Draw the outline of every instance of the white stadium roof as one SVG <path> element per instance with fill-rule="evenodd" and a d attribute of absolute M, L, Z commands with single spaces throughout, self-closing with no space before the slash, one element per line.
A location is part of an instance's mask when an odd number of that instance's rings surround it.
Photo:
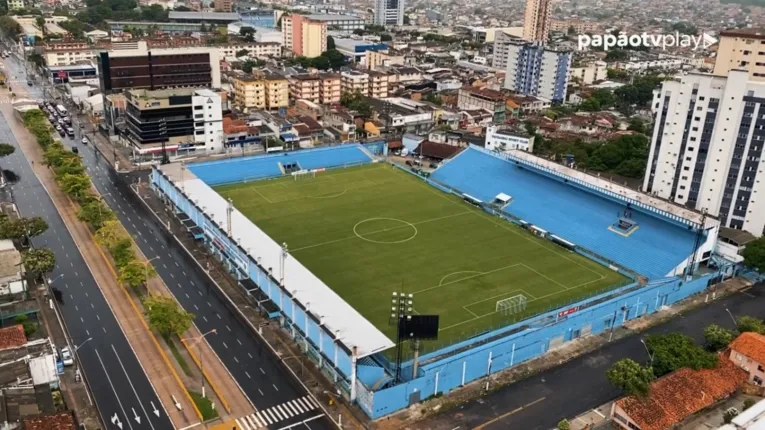
<path fill-rule="evenodd" d="M 284 280 L 284 288 L 315 316 L 321 316 L 323 324 L 329 332 L 333 334 L 350 350 L 356 347 L 357 357 L 361 358 L 393 347 L 394 343 L 384 334 L 290 254 L 285 261 Z M 279 268 L 282 250 L 281 246 L 239 211 L 235 208 L 231 217 L 233 236 L 254 261 L 260 261 L 262 268 Z M 188 169 L 183 171 L 183 188 L 181 188 L 181 179 L 180 164 L 173 163 L 158 168 L 182 190 L 191 201 L 197 201 L 208 217 L 212 217 L 225 231 L 227 219 L 227 201 Z"/>

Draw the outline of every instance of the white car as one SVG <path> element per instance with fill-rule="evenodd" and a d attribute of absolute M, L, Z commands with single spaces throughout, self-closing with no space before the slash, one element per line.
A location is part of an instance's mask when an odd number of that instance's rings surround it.
<path fill-rule="evenodd" d="M 65 347 L 61 349 L 61 357 L 62 361 L 65 366 L 70 366 L 74 364 L 74 360 L 73 356 L 70 351 L 69 347 Z"/>
<path fill-rule="evenodd" d="M 83 137 L 81 140 L 81 143 L 85 145 L 86 145 L 90 142 L 89 141 L 87 137 Z"/>

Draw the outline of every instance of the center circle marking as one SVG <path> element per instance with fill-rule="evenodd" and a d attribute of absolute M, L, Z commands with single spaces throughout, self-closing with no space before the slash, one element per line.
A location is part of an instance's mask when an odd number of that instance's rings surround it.
<path fill-rule="evenodd" d="M 417 227 L 413 224 L 399 219 L 393 218 L 377 217 L 375 218 L 370 218 L 360 221 L 353 227 L 353 231 L 356 236 L 361 239 L 372 243 L 385 244 L 394 244 L 407 242 L 415 238 L 418 233 Z M 413 230 L 413 234 L 409 237 L 404 239 L 393 241 L 376 240 L 365 237 L 356 230 L 361 225 L 368 222 L 376 221 L 378 220 L 385 220 L 397 222 L 409 227 Z M 400 226 L 367 233 L 368 234 L 378 233 L 395 229 L 400 228 Z"/>

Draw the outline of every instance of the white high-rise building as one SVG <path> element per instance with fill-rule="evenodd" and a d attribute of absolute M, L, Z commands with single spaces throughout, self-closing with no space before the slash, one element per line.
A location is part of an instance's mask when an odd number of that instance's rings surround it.
<path fill-rule="evenodd" d="M 374 22 L 376 25 L 389 26 L 402 26 L 404 23 L 404 18 L 405 0 L 376 0 L 374 14 Z"/>
<path fill-rule="evenodd" d="M 655 91 L 652 109 L 655 114 L 655 123 L 643 187 L 643 191 L 698 210 L 706 210 L 710 215 L 718 217 L 722 226 L 747 231 L 759 237 L 765 227 L 765 183 L 763 151 L 765 144 L 765 82 L 748 81 L 748 72 L 744 70 L 733 70 L 725 77 L 702 74 L 689 74 L 677 80 L 665 81 L 660 89 Z"/>

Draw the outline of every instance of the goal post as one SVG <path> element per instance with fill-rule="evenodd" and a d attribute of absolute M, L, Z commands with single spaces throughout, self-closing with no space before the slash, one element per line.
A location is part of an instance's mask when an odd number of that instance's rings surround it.
<path fill-rule="evenodd" d="M 522 312 L 526 309 L 527 303 L 527 299 L 524 295 L 520 294 L 514 296 L 497 301 L 496 304 L 495 312 L 500 313 L 504 315 L 509 315 L 516 314 Z"/>
<path fill-rule="evenodd" d="M 300 170 L 298 171 L 292 172 L 292 175 L 296 181 L 298 180 L 311 178 L 315 178 L 316 174 L 316 170 Z"/>

